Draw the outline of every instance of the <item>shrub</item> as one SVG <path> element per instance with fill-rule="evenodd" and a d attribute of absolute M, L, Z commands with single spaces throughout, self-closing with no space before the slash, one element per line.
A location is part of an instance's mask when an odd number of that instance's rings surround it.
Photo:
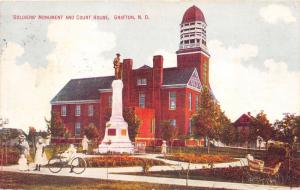
<path fill-rule="evenodd" d="M 154 165 L 165 165 L 165 163 L 161 161 L 157 160 L 148 159 L 133 157 L 125 155 L 118 155 L 116 156 L 108 156 L 94 157 L 86 158 L 86 160 L 88 167 L 116 167 L 123 166 L 121 167 L 128 166 L 142 166 L 142 167 L 146 164 L 150 166 L 150 167 Z"/>
<path fill-rule="evenodd" d="M 231 157 L 227 155 L 216 155 L 202 154 L 190 153 L 188 154 L 176 154 L 168 156 L 166 156 L 166 160 L 167 159 L 178 161 L 196 163 L 214 163 L 231 162 L 235 160 Z"/>
<path fill-rule="evenodd" d="M 7 147 L 7 152 L 5 150 L 5 148 L 1 148 L 0 151 L 0 163 L 4 165 L 10 165 L 17 164 L 20 156 L 19 157 L 19 153 L 18 149 L 10 147 L 8 149 Z M 7 153 L 7 160 L 6 157 L 6 153 Z M 3 160 L 1 159 L 3 158 Z M 3 157 L 2 156 L 3 154 Z"/>

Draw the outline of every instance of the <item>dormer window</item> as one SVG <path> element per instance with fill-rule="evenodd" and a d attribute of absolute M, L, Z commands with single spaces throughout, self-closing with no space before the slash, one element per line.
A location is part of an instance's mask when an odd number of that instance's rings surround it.
<path fill-rule="evenodd" d="M 147 85 L 147 79 L 145 78 L 141 78 L 137 79 L 137 85 Z"/>

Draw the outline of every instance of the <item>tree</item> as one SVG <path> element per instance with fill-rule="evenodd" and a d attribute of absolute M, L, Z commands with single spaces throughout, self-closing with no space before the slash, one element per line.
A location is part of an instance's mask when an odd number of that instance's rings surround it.
<path fill-rule="evenodd" d="M 99 131 L 95 125 L 93 124 L 91 124 L 86 127 L 84 127 L 84 133 L 87 137 L 89 139 L 94 140 L 98 139 L 100 135 Z"/>
<path fill-rule="evenodd" d="M 257 114 L 254 120 L 252 120 L 251 125 L 252 128 L 253 126 L 253 130 L 251 133 L 250 137 L 253 137 L 255 141 L 259 135 L 261 137 L 264 139 L 266 143 L 266 147 L 268 147 L 268 141 L 274 138 L 274 129 L 271 124 L 267 118 L 267 116 L 262 110 L 261 112 Z"/>
<path fill-rule="evenodd" d="M 137 135 L 140 127 L 142 123 L 141 119 L 135 114 L 135 112 L 134 108 L 130 107 L 127 107 L 123 109 L 123 116 L 124 120 L 128 123 L 128 132 L 130 140 L 134 142 Z M 111 116 L 111 109 L 107 109 L 105 117 L 106 122 L 107 120 L 108 122 Z"/>
<path fill-rule="evenodd" d="M 66 129 L 65 128 L 62 120 L 60 116 L 57 112 L 53 112 L 51 113 L 51 117 L 50 121 L 45 118 L 46 124 L 47 122 L 48 131 L 52 136 L 53 137 L 63 137 Z"/>
<path fill-rule="evenodd" d="M 206 137 L 208 142 L 207 150 L 209 154 L 210 143 L 210 139 L 217 138 L 218 140 L 219 136 L 219 131 L 221 126 L 221 122 L 220 116 L 221 112 L 220 107 L 215 100 L 210 91 L 207 87 L 203 87 L 200 97 L 200 106 L 198 111 L 193 117 L 193 125 L 194 133 L 197 137 L 198 136 Z"/>
<path fill-rule="evenodd" d="M 179 134 L 179 128 L 176 126 L 171 125 L 171 122 L 166 120 L 161 122 L 161 130 L 162 138 L 167 141 L 170 142 L 171 146 L 171 148 L 172 148 L 174 140 L 177 138 L 178 138 Z"/>
<path fill-rule="evenodd" d="M 300 116 L 296 116 L 295 114 L 286 113 L 283 119 L 275 121 L 274 126 L 276 130 L 277 134 L 277 139 L 283 142 L 288 143 L 291 147 L 295 141 L 299 141 L 300 135 Z"/>
<path fill-rule="evenodd" d="M 229 145 L 236 142 L 236 132 L 234 127 L 231 123 L 230 120 L 228 124 L 224 124 L 221 129 L 221 133 L 220 138 L 221 142 L 222 142 L 227 145 Z"/>

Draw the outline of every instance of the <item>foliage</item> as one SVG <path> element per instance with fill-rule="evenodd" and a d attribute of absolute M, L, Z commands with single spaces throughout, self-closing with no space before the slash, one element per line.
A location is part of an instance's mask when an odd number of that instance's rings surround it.
<path fill-rule="evenodd" d="M 221 115 L 221 121 L 222 125 L 220 131 L 220 141 L 227 145 L 229 145 L 236 142 L 236 132 L 235 128 L 232 124 L 231 122 L 226 116 L 224 112 L 222 112 Z"/>
<path fill-rule="evenodd" d="M 172 146 L 174 139 L 178 138 L 179 134 L 179 128 L 176 126 L 171 125 L 170 121 L 162 121 L 161 126 L 162 138 L 167 141 L 171 142 L 171 146 Z"/>
<path fill-rule="evenodd" d="M 150 167 L 156 165 L 166 165 L 163 161 L 151 159 L 149 159 L 134 157 L 126 155 L 117 155 L 113 156 L 108 156 L 94 157 L 86 158 L 86 160 L 88 167 L 115 167 L 138 166 L 142 166 L 147 165 Z"/>
<path fill-rule="evenodd" d="M 100 135 L 99 131 L 95 125 L 93 124 L 92 124 L 88 125 L 88 126 L 84 128 L 84 133 L 87 137 L 89 139 L 94 140 L 98 139 Z"/>
<path fill-rule="evenodd" d="M 7 149 L 3 147 L 4 148 L 0 148 L 0 165 L 10 165 L 17 164 L 19 159 L 19 153 L 18 149 L 10 147 L 7 148 Z"/>
<path fill-rule="evenodd" d="M 253 121 L 252 119 L 251 125 L 253 129 L 251 130 L 253 131 L 251 137 L 255 137 L 253 140 L 255 141 L 257 136 L 259 136 L 263 138 L 266 142 L 266 143 L 270 140 L 274 138 L 275 131 L 271 124 L 267 118 L 267 116 L 262 110 L 261 112 L 257 114 L 255 119 Z"/>
<path fill-rule="evenodd" d="M 299 143 L 300 137 L 300 116 L 296 116 L 295 114 L 286 113 L 283 119 L 275 121 L 274 125 L 276 130 L 276 138 L 281 141 L 287 143 L 291 146 L 295 143 L 295 139 L 297 139 Z"/>
<path fill-rule="evenodd" d="M 229 129 L 231 124 L 230 120 L 227 117 L 223 111 L 222 113 L 220 106 L 215 99 L 212 94 L 209 88 L 207 87 L 203 87 L 201 93 L 200 101 L 200 105 L 199 109 L 193 117 L 193 130 L 195 135 L 198 136 L 205 137 L 209 140 L 207 141 L 210 142 L 210 139 L 215 139 L 217 140 L 224 139 L 225 131 L 227 131 L 221 128 L 225 127 L 225 129 Z M 208 143 L 207 151 L 209 152 L 210 143 Z"/>
<path fill-rule="evenodd" d="M 46 124 L 47 122 L 48 131 L 52 136 L 53 137 L 63 137 L 65 133 L 65 129 L 66 130 L 64 126 L 63 122 L 59 114 L 59 113 L 53 111 L 52 113 L 51 111 L 51 119 L 50 121 L 45 118 Z"/>
<path fill-rule="evenodd" d="M 167 159 L 178 161 L 194 163 L 216 163 L 231 162 L 235 161 L 233 158 L 227 155 L 217 155 L 201 154 L 192 153 L 188 154 L 175 154 L 164 157 Z"/>
<path fill-rule="evenodd" d="M 129 137 L 132 142 L 134 142 L 137 135 L 140 127 L 142 123 L 141 119 L 135 114 L 134 108 L 130 107 L 127 107 L 123 109 L 123 115 L 124 119 L 128 124 L 128 131 Z M 105 116 L 105 120 L 108 122 L 111 116 L 111 109 L 107 109 Z"/>

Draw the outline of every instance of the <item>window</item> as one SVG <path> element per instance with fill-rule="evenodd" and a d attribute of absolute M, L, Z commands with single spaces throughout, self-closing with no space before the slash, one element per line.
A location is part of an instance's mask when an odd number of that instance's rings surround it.
<path fill-rule="evenodd" d="M 94 114 L 94 109 L 93 105 L 89 105 L 88 108 L 88 116 L 93 116 Z"/>
<path fill-rule="evenodd" d="M 207 62 L 203 63 L 203 83 L 206 84 L 207 74 Z"/>
<path fill-rule="evenodd" d="M 108 106 L 111 107 L 112 107 L 112 98 L 111 94 L 108 98 Z"/>
<path fill-rule="evenodd" d="M 75 116 L 80 116 L 81 113 L 81 109 L 80 105 L 76 105 L 75 114 Z"/>
<path fill-rule="evenodd" d="M 175 119 L 171 119 L 170 121 L 170 125 L 175 127 L 176 125 L 176 120 Z"/>
<path fill-rule="evenodd" d="M 144 108 L 145 108 L 145 94 L 144 93 L 140 93 L 139 96 L 139 107 Z"/>
<path fill-rule="evenodd" d="M 155 119 L 154 117 L 151 121 L 151 133 L 154 134 L 155 132 Z"/>
<path fill-rule="evenodd" d="M 193 38 L 191 41 L 190 39 L 190 43 L 195 43 L 195 40 Z"/>
<path fill-rule="evenodd" d="M 62 105 L 64 106 L 61 106 L 61 116 L 66 116 L 66 114 L 67 110 L 66 105 Z"/>
<path fill-rule="evenodd" d="M 169 92 L 169 109 L 171 110 L 175 110 L 176 108 L 176 92 Z"/>
<path fill-rule="evenodd" d="M 76 122 L 75 125 L 75 131 L 74 129 L 75 133 L 75 136 L 80 136 L 81 130 L 81 123 L 80 122 Z"/>
<path fill-rule="evenodd" d="M 197 112 L 199 109 L 199 96 L 194 97 L 196 98 L 195 101 L 195 108 Z"/>
<path fill-rule="evenodd" d="M 192 133 L 192 119 L 190 117 L 189 122 L 189 134 L 191 137 Z"/>
<path fill-rule="evenodd" d="M 145 78 L 141 78 L 137 79 L 137 85 L 147 85 L 147 79 Z"/>
<path fill-rule="evenodd" d="M 192 93 L 190 91 L 189 96 L 189 110 L 192 110 Z"/>

